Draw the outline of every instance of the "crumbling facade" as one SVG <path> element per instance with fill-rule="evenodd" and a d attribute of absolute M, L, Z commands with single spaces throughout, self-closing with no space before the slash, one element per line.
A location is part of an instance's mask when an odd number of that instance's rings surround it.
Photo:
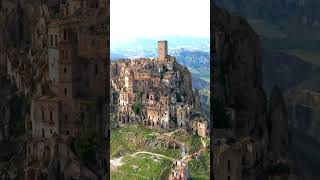
<path fill-rule="evenodd" d="M 180 128 L 192 129 L 201 136 L 206 137 L 208 128 L 203 118 L 201 123 L 193 122 L 197 114 L 201 115 L 202 113 L 195 110 L 195 99 L 199 99 L 192 90 L 191 73 L 184 67 L 177 63 L 175 57 L 168 55 L 167 41 L 158 41 L 158 58 L 154 59 L 148 59 L 144 58 L 133 60 L 120 60 L 111 64 L 111 81 L 112 87 L 115 92 L 119 93 L 117 107 L 118 107 L 117 116 L 117 125 L 122 126 L 132 123 L 139 123 L 145 126 L 159 128 L 163 129 Z"/>
<path fill-rule="evenodd" d="M 108 14 L 107 1 L 103 0 L 90 1 L 64 0 L 58 5 L 59 13 L 51 14 L 43 21 L 46 29 L 42 39 L 46 40 L 41 45 L 47 48 L 47 89 L 41 91 L 32 99 L 30 112 L 31 114 L 27 129 L 30 131 L 30 140 L 27 146 L 28 152 L 28 156 L 27 160 L 33 159 L 25 169 L 25 179 L 32 179 L 37 174 L 42 173 L 43 177 L 70 178 L 80 177 L 92 179 L 98 179 L 97 172 L 93 172 L 80 164 L 79 160 L 74 153 L 70 150 L 71 139 L 77 137 L 86 129 L 90 129 L 97 133 L 98 137 L 102 138 L 107 132 L 104 111 L 105 96 L 106 92 L 105 83 L 105 77 L 106 73 L 105 64 L 108 60 L 108 41 L 109 43 L 107 18 Z M 44 159 L 47 163 L 43 165 L 45 172 L 37 168 L 37 163 L 44 163 Z M 97 165 L 106 166 L 104 158 Z M 55 174 L 50 174 L 52 169 L 61 173 Z"/>
<path fill-rule="evenodd" d="M 169 176 L 168 180 L 187 180 L 189 178 L 188 171 L 188 167 L 187 163 L 186 163 L 182 161 L 174 161 L 173 164 L 173 168 L 170 175 Z"/>

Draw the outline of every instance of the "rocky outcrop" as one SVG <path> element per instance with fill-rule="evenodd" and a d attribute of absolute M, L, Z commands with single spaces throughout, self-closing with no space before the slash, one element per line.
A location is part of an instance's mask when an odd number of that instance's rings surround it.
<path fill-rule="evenodd" d="M 264 118 L 266 114 L 266 97 L 262 87 L 262 66 L 260 54 L 260 42 L 259 38 L 248 24 L 245 19 L 236 16 L 232 16 L 226 11 L 212 5 L 211 10 L 214 14 L 211 18 L 211 27 L 215 33 L 211 42 L 214 42 L 217 50 L 216 55 L 217 59 L 215 63 L 214 68 L 218 77 L 217 83 L 213 85 L 216 92 L 222 92 L 226 106 L 231 107 L 235 110 L 236 117 L 232 123 L 233 128 L 238 137 L 254 134 L 257 129 L 261 129 L 265 127 L 265 123 Z M 220 96 L 219 94 L 214 93 L 215 95 Z M 212 79 L 216 79 L 213 75 Z"/>
<path fill-rule="evenodd" d="M 197 89 L 195 89 L 194 94 L 194 110 L 197 112 L 201 112 L 201 104 L 199 92 Z"/>
<path fill-rule="evenodd" d="M 320 142 L 320 134 L 319 130 L 320 126 L 320 110 L 319 106 L 320 102 L 320 93 L 316 91 L 310 90 L 304 89 L 306 90 L 291 90 L 286 93 L 287 104 L 289 113 L 289 121 L 291 126 L 299 131 L 304 133 L 312 137 L 317 141 Z"/>
<path fill-rule="evenodd" d="M 287 158 L 289 150 L 288 133 L 288 116 L 286 104 L 280 89 L 276 87 L 272 90 L 272 91 L 269 108 L 270 109 L 269 116 L 269 120 L 270 140 L 270 144 L 272 152 L 274 159 L 278 159 Z"/>
<path fill-rule="evenodd" d="M 230 123 L 229 127 L 221 126 L 224 130 L 231 129 L 234 138 L 226 137 L 220 138 L 219 142 L 214 144 L 214 148 L 218 150 L 224 149 L 228 154 L 226 159 L 222 159 L 216 154 L 214 158 L 217 164 L 214 164 L 214 168 L 223 169 L 217 177 L 236 179 L 252 179 L 271 179 L 283 174 L 287 177 L 297 173 L 293 171 L 294 164 L 290 156 L 288 130 L 288 115 L 285 102 L 279 88 L 274 89 L 271 96 L 270 104 L 268 104 L 267 95 L 263 89 L 262 66 L 259 37 L 248 24 L 246 20 L 240 17 L 231 15 L 226 11 L 217 7 L 212 3 L 211 10 L 214 14 L 211 18 L 211 28 L 214 33 L 211 41 L 214 45 L 211 52 L 213 59 L 211 67 L 215 71 L 211 76 L 215 83 L 211 84 L 214 96 L 214 101 L 213 114 L 219 114 L 219 124 L 222 120 L 224 124 Z M 238 171 L 234 172 L 223 174 L 229 165 Z M 229 150 L 239 147 L 244 144 L 244 152 L 238 151 L 233 152 Z M 213 119 L 213 127 L 215 123 L 217 119 Z M 257 144 L 251 146 L 249 144 L 254 142 Z M 281 172 L 278 171 L 280 166 Z"/>
<path fill-rule="evenodd" d="M 180 72 L 180 77 L 181 81 L 178 86 L 181 92 L 184 96 L 189 98 L 189 100 L 192 100 L 193 95 L 193 91 L 191 87 L 192 87 L 192 78 L 191 74 L 187 68 L 188 67 L 183 66 L 176 62 L 174 62 L 174 69 L 179 72 Z"/>

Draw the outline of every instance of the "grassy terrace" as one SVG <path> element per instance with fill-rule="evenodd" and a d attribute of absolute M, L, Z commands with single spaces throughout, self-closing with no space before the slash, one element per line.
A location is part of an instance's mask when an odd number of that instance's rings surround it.
<path fill-rule="evenodd" d="M 158 129 L 151 129 L 136 125 L 131 125 L 121 128 L 116 128 L 111 130 L 111 159 L 121 157 L 122 155 L 121 165 L 111 170 L 111 179 L 119 180 L 126 179 L 140 180 L 141 179 L 151 179 L 155 176 L 155 179 L 168 179 L 172 166 L 172 162 L 166 158 L 145 154 L 139 154 L 132 156 L 135 152 L 144 151 L 152 152 L 176 159 L 181 159 L 180 149 L 168 149 L 149 144 L 157 141 L 156 136 L 165 132 L 163 132 Z M 196 159 L 190 161 L 189 168 L 192 179 L 209 179 L 209 152 L 205 152 L 203 156 L 202 154 L 197 161 Z M 190 132 L 185 133 L 179 132 L 173 133 L 173 138 L 174 138 L 186 144 L 189 153 L 199 150 L 202 146 L 199 136 L 194 135 Z"/>
<path fill-rule="evenodd" d="M 190 131 L 189 133 L 175 132 L 173 136 L 173 137 L 181 142 L 184 142 L 187 147 L 187 151 L 190 153 L 197 151 L 202 148 L 202 144 L 199 136 L 193 135 Z"/>
<path fill-rule="evenodd" d="M 156 129 L 151 129 L 136 125 L 132 125 L 121 128 L 111 129 L 111 158 L 123 156 L 121 160 L 122 165 L 111 171 L 111 179 L 121 180 L 124 179 L 131 179 L 135 180 L 146 179 L 151 179 L 154 177 L 157 179 L 168 179 L 169 174 L 171 170 L 172 161 L 164 158 L 158 157 L 157 158 L 147 154 L 139 154 L 134 157 L 130 155 L 139 151 L 145 151 L 152 152 L 174 158 L 180 158 L 180 149 L 168 149 L 157 147 L 153 147 L 146 144 L 150 143 L 156 139 L 155 133 L 160 133 L 160 131 Z"/>
<path fill-rule="evenodd" d="M 166 149 L 162 147 L 153 146 L 147 145 L 154 141 L 156 137 L 155 133 L 159 133 L 161 132 L 157 129 L 151 129 L 136 125 L 131 125 L 133 126 L 127 126 L 122 128 L 112 129 L 111 132 L 111 158 L 114 158 L 122 156 L 127 154 L 131 154 L 136 152 L 139 151 L 147 151 L 156 153 L 164 155 L 169 157 L 176 158 L 180 158 L 180 150 L 178 149 Z"/>
<path fill-rule="evenodd" d="M 194 159 L 192 160 L 188 163 L 190 180 L 209 180 L 210 178 L 210 153 L 209 151 L 205 151 L 200 155 L 198 159 Z"/>
<path fill-rule="evenodd" d="M 161 158 L 155 158 L 150 155 L 137 155 L 136 157 L 128 156 L 123 157 L 122 161 L 123 165 L 119 167 L 115 170 L 111 172 L 111 179 L 121 180 L 124 179 L 130 179 L 135 180 L 146 179 L 150 180 L 154 177 L 157 179 L 168 179 L 169 174 L 171 170 L 171 168 L 172 162 L 169 160 Z"/>

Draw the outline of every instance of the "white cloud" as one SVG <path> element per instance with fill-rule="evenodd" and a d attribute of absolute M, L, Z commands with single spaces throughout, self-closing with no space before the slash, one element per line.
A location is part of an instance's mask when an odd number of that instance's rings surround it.
<path fill-rule="evenodd" d="M 164 36 L 175 35 L 197 37 L 209 37 L 210 29 L 210 0 L 111 0 L 111 42 L 118 41 L 127 41 L 140 37 L 152 38 Z"/>

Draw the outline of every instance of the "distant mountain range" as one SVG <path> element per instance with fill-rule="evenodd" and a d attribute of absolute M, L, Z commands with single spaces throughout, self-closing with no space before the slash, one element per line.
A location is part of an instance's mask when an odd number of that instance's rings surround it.
<path fill-rule="evenodd" d="M 271 89 L 275 85 L 286 91 L 292 88 L 305 88 L 320 89 L 319 83 L 320 65 L 320 10 L 320 0 L 227 0 L 216 0 L 215 3 L 220 7 L 224 8 L 233 13 L 246 18 L 248 22 L 254 30 L 260 37 L 263 50 L 261 55 L 263 66 L 264 89 L 269 93 Z"/>
<path fill-rule="evenodd" d="M 210 48 L 210 42 L 209 38 L 188 37 L 178 36 L 169 36 L 163 38 L 159 37 L 158 39 L 146 38 L 138 38 L 134 40 L 129 40 L 125 42 L 111 42 L 111 59 L 113 60 L 119 57 L 125 57 L 129 58 L 140 57 L 156 57 L 157 51 L 157 40 L 167 40 L 168 42 L 169 53 L 176 50 L 183 49 L 191 51 L 196 51 L 209 52 Z"/>
<path fill-rule="evenodd" d="M 265 20 L 274 22 L 289 21 L 293 20 L 302 24 L 314 26 L 319 26 L 320 20 L 320 10 L 319 12 L 320 4 L 320 0 L 226 0 L 216 0 L 216 4 L 227 9 L 232 12 L 235 12 L 245 17 L 253 17 L 260 18 Z"/>
<path fill-rule="evenodd" d="M 193 88 L 200 89 L 207 88 L 209 87 L 210 67 L 210 57 L 209 53 L 210 47 L 210 43 L 209 39 L 205 38 L 199 38 L 176 36 L 171 36 L 164 39 L 168 41 L 168 48 L 169 54 L 176 57 L 178 62 L 179 63 L 187 67 L 191 72 L 193 76 Z M 157 41 L 162 39 L 156 39 L 140 38 L 135 40 L 122 43 L 111 43 L 111 60 L 115 61 L 115 60 L 123 58 L 131 58 L 146 57 L 148 58 L 157 57 Z"/>
<path fill-rule="evenodd" d="M 277 53 L 268 51 L 264 49 L 262 52 L 263 75 L 264 85 L 264 89 L 270 94 L 272 89 L 275 85 L 284 90 L 296 87 L 303 83 L 305 81 L 309 79 L 314 70 L 313 65 L 304 61 L 296 56 L 288 55 L 284 53 Z"/>
<path fill-rule="evenodd" d="M 289 48 L 294 49 L 313 49 L 320 50 L 320 47 L 315 45 L 320 43 L 320 1 L 318 0 L 216 0 L 216 4 L 221 7 L 225 8 L 229 11 L 246 18 L 255 31 L 261 36 L 264 47 L 272 49 L 285 49 Z M 264 40 L 268 38 L 268 42 Z M 270 39 L 278 41 L 270 41 Z"/>

